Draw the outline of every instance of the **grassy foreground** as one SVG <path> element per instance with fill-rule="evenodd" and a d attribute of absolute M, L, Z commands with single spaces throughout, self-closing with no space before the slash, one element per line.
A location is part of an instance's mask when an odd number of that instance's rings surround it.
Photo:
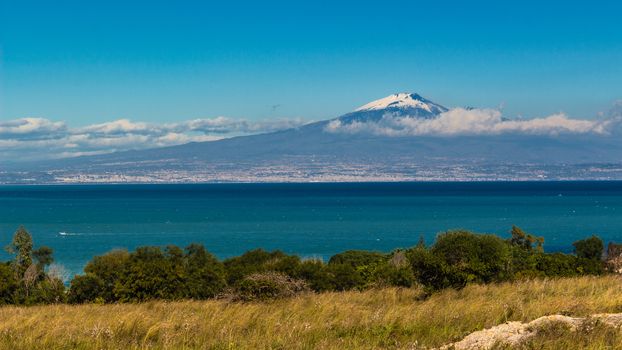
<path fill-rule="evenodd" d="M 421 301 L 419 290 L 394 288 L 353 292 L 309 294 L 290 299 L 261 303 L 237 303 L 220 300 L 169 302 L 150 302 L 139 304 L 90 305 L 54 305 L 27 307 L 6 306 L 0 308 L 0 349 L 125 349 L 129 348 L 140 349 L 296 349 L 411 348 L 432 347 L 458 340 L 473 331 L 499 324 L 509 320 L 530 321 L 540 316 L 558 313 L 581 316 L 606 312 L 622 312 L 622 279 L 617 276 L 605 276 L 531 281 L 485 285 L 471 285 L 459 291 L 446 290 Z M 550 336 L 536 337 L 527 348 L 622 348 L 622 335 L 620 331 L 597 327 L 577 335 L 560 330 L 549 330 Z"/>

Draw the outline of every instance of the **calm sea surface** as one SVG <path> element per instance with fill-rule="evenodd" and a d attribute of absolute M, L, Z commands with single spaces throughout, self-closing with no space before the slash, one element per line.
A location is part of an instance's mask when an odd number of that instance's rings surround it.
<path fill-rule="evenodd" d="M 117 248 L 132 248 L 142 245 L 186 245 L 193 242 L 203 243 L 212 253 L 222 258 L 236 255 L 253 248 L 277 249 L 307 257 L 321 257 L 325 259 L 338 252 L 350 249 L 364 249 L 384 251 L 415 245 L 422 234 L 429 244 L 440 231 L 461 228 L 506 236 L 513 223 L 544 238 L 547 251 L 571 251 L 573 241 L 595 233 L 606 241 L 622 241 L 622 182 L 550 182 L 470 183 L 272 184 L 139 185 L 29 186 L 0 186 L 0 246 L 8 244 L 15 229 L 22 223 L 33 235 L 36 245 L 48 245 L 54 249 L 56 260 L 73 273 L 78 273 L 92 256 Z M 8 255 L 2 252 L 0 258 L 7 259 Z"/>

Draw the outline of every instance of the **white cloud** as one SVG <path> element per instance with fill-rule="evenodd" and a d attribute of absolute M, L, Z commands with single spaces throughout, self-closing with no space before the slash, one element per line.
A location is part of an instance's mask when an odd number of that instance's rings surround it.
<path fill-rule="evenodd" d="M 253 121 L 222 117 L 189 120 L 175 123 L 147 123 L 122 119 L 75 128 L 70 127 L 64 122 L 38 118 L 24 118 L 0 122 L 0 161 L 56 158 L 107 153 L 117 151 L 168 146 L 194 142 L 211 141 L 233 136 L 276 131 L 300 126 L 307 123 L 301 119 L 287 119 L 264 121 Z M 618 102 L 611 111 L 598 120 L 582 119 L 572 119 L 562 113 L 540 118 L 528 119 L 506 119 L 498 109 L 452 109 L 432 119 L 426 119 L 388 114 L 377 121 L 366 121 L 343 122 L 339 120 L 330 121 L 324 129 L 328 132 L 353 134 L 362 133 L 387 136 L 414 136 L 421 135 L 436 136 L 517 134 L 540 135 L 582 134 L 606 135 L 616 131 L 622 119 L 622 102 Z"/>
<path fill-rule="evenodd" d="M 561 113 L 542 118 L 526 119 L 504 119 L 500 110 L 490 109 L 473 109 L 455 108 L 441 114 L 437 117 L 432 119 L 424 119 L 407 116 L 399 116 L 392 114 L 387 114 L 377 121 L 356 121 L 345 123 L 337 119 L 327 124 L 326 131 L 336 133 L 364 133 L 387 136 L 410 136 L 427 135 L 431 136 L 474 135 L 493 135 L 507 133 L 512 133 L 538 135 L 556 135 L 565 133 L 576 134 L 592 133 L 597 134 L 608 134 L 611 126 L 617 123 L 617 119 L 597 120 L 590 120 L 572 119 Z"/>
<path fill-rule="evenodd" d="M 99 124 L 91 125 L 81 129 L 75 130 L 80 133 L 105 134 L 115 134 L 138 133 L 149 133 L 153 131 L 155 127 L 150 127 L 149 124 L 141 122 L 136 123 L 131 121 L 127 119 L 121 119 L 113 121 Z"/>
<path fill-rule="evenodd" d="M 269 121 L 252 121 L 222 117 L 197 119 L 175 123 L 162 124 L 139 122 L 123 119 L 71 129 L 63 122 L 57 122 L 42 118 L 25 118 L 0 122 L 0 160 L 54 158 L 99 154 L 132 149 L 140 149 L 176 145 L 191 142 L 211 141 L 233 136 L 275 131 L 303 125 L 305 121 L 301 119 L 288 119 Z"/>
<path fill-rule="evenodd" d="M 42 118 L 24 118 L 20 119 L 5 121 L 0 121 L 0 137 L 4 137 L 14 135 L 28 135 L 32 136 L 42 134 L 48 134 L 61 131 L 66 129 L 65 123 L 61 122 L 55 122 Z"/>

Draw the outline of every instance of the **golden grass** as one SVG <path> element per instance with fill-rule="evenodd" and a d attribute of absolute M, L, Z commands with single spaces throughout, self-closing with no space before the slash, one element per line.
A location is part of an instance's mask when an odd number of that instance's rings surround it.
<path fill-rule="evenodd" d="M 431 347 L 458 340 L 473 331 L 499 324 L 509 320 L 529 321 L 544 315 L 560 313 L 581 316 L 605 312 L 622 312 L 622 278 L 614 276 L 548 280 L 539 280 L 493 285 L 472 285 L 460 291 L 449 290 L 434 295 L 426 300 L 419 300 L 420 291 L 416 289 L 399 289 L 393 288 L 355 292 L 311 294 L 290 299 L 264 303 L 236 303 L 219 300 L 168 302 L 151 302 L 140 304 L 97 305 L 60 305 L 25 307 L 0 307 L 0 349 L 297 349 L 355 349 Z M 610 330 L 590 334 L 595 342 L 601 333 L 618 343 L 622 342 L 620 335 L 612 338 Z M 549 340 L 538 338 L 531 344 L 537 348 L 555 348 L 542 345 Z M 570 339 L 566 345 L 580 344 L 562 333 L 558 339 Z"/>

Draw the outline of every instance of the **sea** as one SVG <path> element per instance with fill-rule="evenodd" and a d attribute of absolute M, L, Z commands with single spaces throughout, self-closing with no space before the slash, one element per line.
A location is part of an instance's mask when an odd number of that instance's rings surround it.
<path fill-rule="evenodd" d="M 73 275 L 81 273 L 85 265 L 92 257 L 118 248 L 131 250 L 138 246 L 156 246 L 177 245 L 183 247 L 191 243 L 202 243 L 212 254 L 224 259 L 255 248 L 276 249 L 303 257 L 328 260 L 332 255 L 346 250 L 361 249 L 384 252 L 416 245 L 422 236 L 427 244 L 432 244 L 438 234 L 448 230 L 463 229 L 507 237 L 513 224 L 531 233 L 545 237 L 545 251 L 572 252 L 572 242 L 595 234 L 606 242 L 622 242 L 622 182 L 608 181 L 543 182 L 426 182 L 404 183 L 287 183 L 132 185 L 80 185 L 0 186 L 0 246 L 9 245 L 14 231 L 23 224 L 33 236 L 35 247 L 44 245 L 53 248 L 55 261 Z M 8 260 L 11 256 L 2 250 L 0 260 Z"/>

